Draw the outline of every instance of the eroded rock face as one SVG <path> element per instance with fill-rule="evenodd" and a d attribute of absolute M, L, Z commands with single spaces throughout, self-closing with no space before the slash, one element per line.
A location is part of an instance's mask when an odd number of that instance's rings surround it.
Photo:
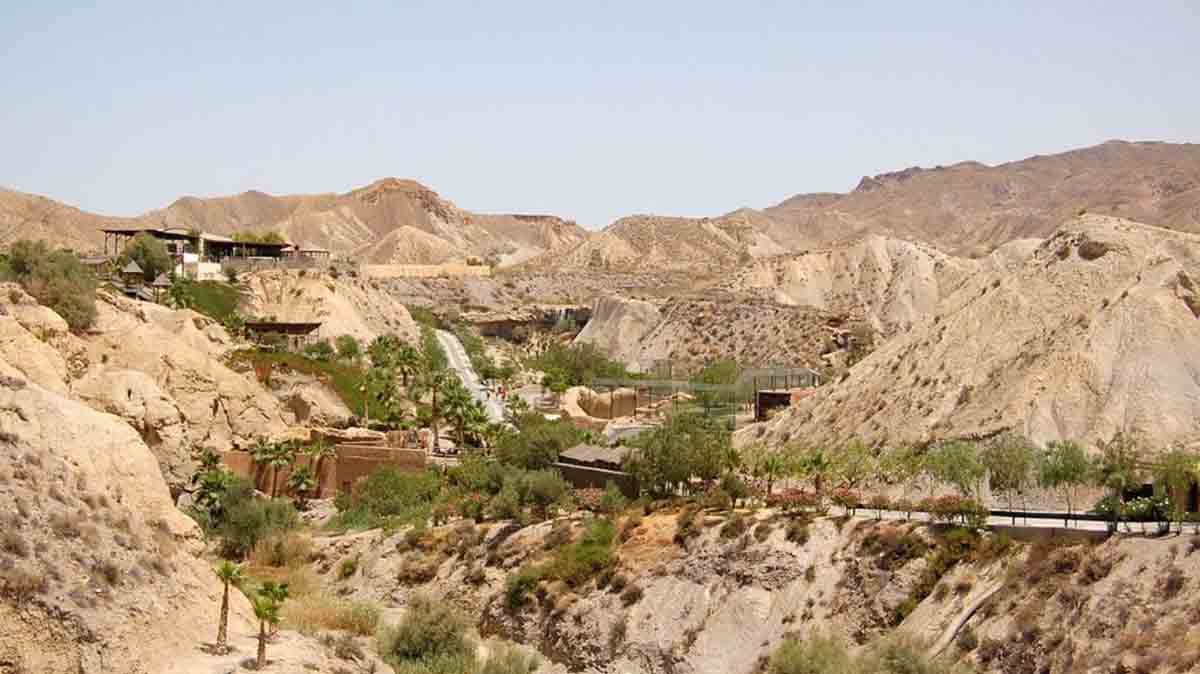
<path fill-rule="evenodd" d="M 181 311 L 106 296 L 98 303 L 99 315 L 96 330 L 86 338 L 95 377 L 107 377 L 107 372 L 133 370 L 143 373 L 164 393 L 172 399 L 184 421 L 183 442 L 192 446 L 222 449 L 249 444 L 259 437 L 281 435 L 286 429 L 284 411 L 279 401 L 249 376 L 235 373 L 222 363 L 221 358 L 228 350 L 231 342 L 221 329 L 194 312 Z"/>
<path fill-rule="evenodd" d="M 640 355 L 639 344 L 642 338 L 662 320 L 662 314 L 653 303 L 613 296 L 599 299 L 594 304 L 592 318 L 576 338 L 574 342 L 592 344 L 615 360 L 629 364 L 636 369 L 641 365 L 637 361 Z"/>
<path fill-rule="evenodd" d="M 36 579 L 35 589 L 17 609 L 8 599 L 0 602 L 0 661 L 21 664 L 28 672 L 164 672 L 179 652 L 191 652 L 213 632 L 212 607 L 217 606 L 220 588 L 207 564 L 196 557 L 202 545 L 196 524 L 175 509 L 153 454 L 128 424 L 24 380 L 8 379 L 0 387 L 0 468 L 5 478 L 0 500 L 7 517 L 5 531 L 13 531 L 31 551 L 5 566 Z M 236 630 L 249 631 L 248 606 L 239 596 L 233 622 Z"/>
<path fill-rule="evenodd" d="M 414 344 L 419 337 L 419 330 L 405 307 L 377 281 L 343 276 L 337 278 L 313 272 L 267 271 L 244 275 L 242 280 L 247 290 L 245 311 L 249 315 L 261 317 L 272 316 L 282 321 L 322 322 L 318 336 L 331 339 L 341 335 L 351 335 L 365 345 L 379 335 L 394 334 Z"/>
<path fill-rule="evenodd" d="M 1200 322 L 1188 301 L 1191 292 L 1181 278 L 1200 278 L 1200 237 L 1149 227 L 1114 218 L 1088 216 L 1065 225 L 1011 271 L 998 270 L 974 276 L 942 304 L 934 316 L 888 342 L 851 370 L 848 378 L 820 390 L 767 425 L 740 431 L 738 441 L 786 442 L 791 438 L 836 444 L 854 436 L 879 443 L 919 442 L 948 437 L 986 436 L 1011 429 L 1039 443 L 1065 438 L 1095 443 L 1123 430 L 1140 434 L 1151 448 L 1200 441 L 1200 332 Z"/>
<path fill-rule="evenodd" d="M 172 398 L 162 391 L 150 376 L 140 371 L 102 368 L 95 370 L 74 385 L 74 393 L 83 402 L 95 409 L 113 414 L 126 420 L 139 434 L 158 460 L 164 478 L 174 493 L 187 484 L 196 468 L 187 439 L 188 431 L 184 417 Z"/>

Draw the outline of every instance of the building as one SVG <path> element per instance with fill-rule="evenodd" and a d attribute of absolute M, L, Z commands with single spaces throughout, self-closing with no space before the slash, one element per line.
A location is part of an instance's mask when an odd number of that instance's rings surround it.
<path fill-rule="evenodd" d="M 199 280 L 214 280 L 222 278 L 222 263 L 234 260 L 282 260 L 285 256 L 285 249 L 297 250 L 287 242 L 272 243 L 236 241 L 232 238 L 185 228 L 130 228 L 126 229 L 102 229 L 104 236 L 104 256 L 111 258 L 117 258 L 138 234 L 146 234 L 163 242 L 175 261 L 173 272 L 177 275 Z"/>
<path fill-rule="evenodd" d="M 584 444 L 580 444 L 561 453 L 555 466 L 565 480 L 577 488 L 594 488 L 603 489 L 611 482 L 628 498 L 638 498 L 640 491 L 637 479 L 622 470 L 622 463 L 632 449 L 625 447 L 610 447 Z"/>

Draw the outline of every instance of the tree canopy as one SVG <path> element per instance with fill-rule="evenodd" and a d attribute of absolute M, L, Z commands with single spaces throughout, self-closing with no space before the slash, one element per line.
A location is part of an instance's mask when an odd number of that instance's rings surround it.
<path fill-rule="evenodd" d="M 14 243 L 10 250 L 3 276 L 17 283 L 41 304 L 53 310 L 63 318 L 72 330 L 84 330 L 91 327 L 96 319 L 95 292 L 97 283 L 91 272 L 82 265 L 74 253 L 63 250 L 53 250 L 43 241 L 20 240 Z"/>

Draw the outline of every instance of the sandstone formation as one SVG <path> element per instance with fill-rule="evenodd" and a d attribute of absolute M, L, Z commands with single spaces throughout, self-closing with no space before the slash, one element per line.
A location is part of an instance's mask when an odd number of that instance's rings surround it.
<path fill-rule="evenodd" d="M 405 306 L 386 290 L 386 286 L 377 281 L 341 276 L 334 278 L 328 275 L 289 271 L 266 271 L 243 275 L 241 280 L 246 289 L 242 310 L 247 315 L 259 318 L 272 317 L 278 321 L 322 322 L 318 336 L 331 339 L 341 335 L 349 335 L 358 339 L 364 346 L 377 336 L 391 333 L 413 343 L 419 339 L 419 330 Z"/>
<path fill-rule="evenodd" d="M 649 302 L 615 297 L 604 297 L 595 302 L 590 321 L 576 337 L 575 342 L 592 344 L 614 359 L 624 363 L 637 362 L 640 340 L 661 321 L 662 315 L 657 306 Z"/>
<path fill-rule="evenodd" d="M 1200 360 L 1200 237 L 1101 216 L 1087 216 L 1066 224 L 1010 272 L 978 273 L 945 301 L 930 319 L 891 340 L 853 368 L 844 380 L 824 388 L 767 426 L 743 431 L 742 440 L 760 437 L 774 444 L 801 437 L 805 442 L 838 444 L 856 436 L 875 443 L 926 441 L 946 437 L 986 436 L 1010 429 L 1039 442 L 1069 438 L 1095 443 L 1122 431 L 1140 434 L 1151 448 L 1200 441 Z"/>
<path fill-rule="evenodd" d="M 90 409 L 23 380 L 9 378 L 0 387 L 0 456 L 5 485 L 0 494 L 7 530 L 24 540 L 27 551 L 8 566 L 37 580 L 36 589 L 24 604 L 0 603 L 0 662 L 18 663 L 30 672 L 61 673 L 90 672 L 151 673 L 174 671 L 170 662 L 181 652 L 192 652 L 215 633 L 212 609 L 218 605 L 220 588 L 207 564 L 196 557 L 201 545 L 197 525 L 175 509 L 152 454 L 132 429 L 114 417 Z M 249 633 L 248 605 L 238 596 L 233 622 L 236 633 Z"/>
<path fill-rule="evenodd" d="M 870 235 L 852 245 L 758 260 L 740 269 L 722 286 L 733 291 L 747 291 L 762 294 L 781 304 L 812 307 L 837 313 L 863 316 L 877 333 L 888 336 L 905 330 L 933 313 L 941 300 L 950 294 L 980 267 L 979 263 L 946 255 L 928 246 L 874 235 Z"/>

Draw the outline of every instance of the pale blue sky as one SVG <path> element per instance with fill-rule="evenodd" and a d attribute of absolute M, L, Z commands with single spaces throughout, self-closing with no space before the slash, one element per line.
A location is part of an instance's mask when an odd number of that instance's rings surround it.
<path fill-rule="evenodd" d="M 273 193 L 343 191 L 389 175 L 416 178 L 471 211 L 555 213 L 596 228 L 630 212 L 713 216 L 742 206 L 765 207 L 798 192 L 851 189 L 862 174 L 971 159 L 995 163 L 1087 145 L 1113 138 L 1200 142 L 1200 1 L 1128 2 L 648 2 L 440 2 L 94 2 L 4 2 L 0 13 L 0 184 L 107 214 L 131 215 L 165 205 L 183 194 L 207 196 L 259 189 Z"/>

